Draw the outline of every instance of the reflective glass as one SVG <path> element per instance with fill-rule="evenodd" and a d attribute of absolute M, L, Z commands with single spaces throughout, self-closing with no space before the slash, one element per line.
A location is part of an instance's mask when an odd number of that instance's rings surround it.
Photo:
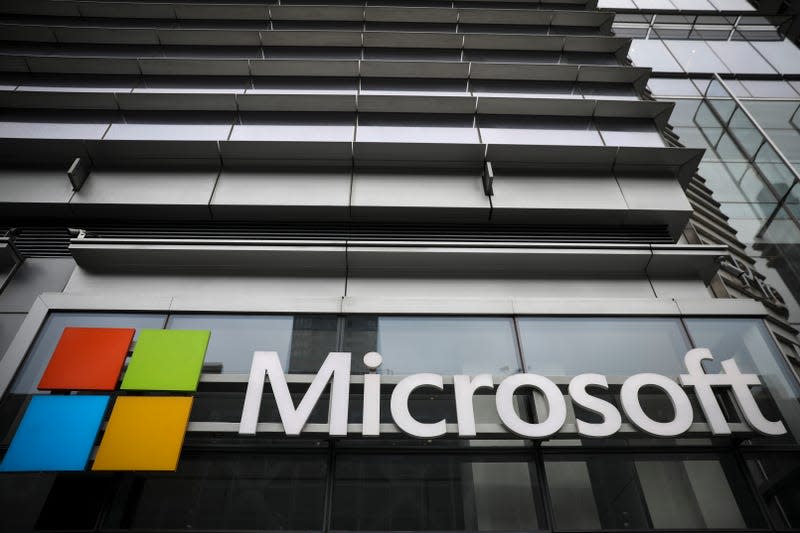
<path fill-rule="evenodd" d="M 322 530 L 327 460 L 325 455 L 307 454 L 280 455 L 265 453 L 221 453 L 205 452 L 201 454 L 183 453 L 177 472 L 133 474 L 124 475 L 104 522 L 106 528 L 149 530 L 215 530 Z"/>
<path fill-rule="evenodd" d="M 288 368 L 289 353 L 291 344 L 293 318 L 290 316 L 204 315 L 171 315 L 167 324 L 168 329 L 211 330 L 211 335 L 206 353 L 205 363 L 206 367 L 214 367 L 214 372 L 225 373 L 249 373 L 254 351 L 275 351 L 279 354 L 284 370 Z"/>
<path fill-rule="evenodd" d="M 138 313 L 89 313 L 55 312 L 49 315 L 39 332 L 24 363 L 18 373 L 10 389 L 13 394 L 30 394 L 38 392 L 36 388 L 65 327 L 103 327 L 136 328 L 135 341 L 141 329 L 163 329 L 167 315 Z"/>
<path fill-rule="evenodd" d="M 444 375 L 489 373 L 496 375 L 508 375 L 518 372 L 520 368 L 515 344 L 512 320 L 508 318 L 476 317 L 375 317 L 354 315 L 346 318 L 344 338 L 344 350 L 353 352 L 353 373 L 359 373 L 366 370 L 361 363 L 361 356 L 370 351 L 378 351 L 383 357 L 383 364 L 377 369 L 380 374 L 412 374 L 422 372 L 440 373 Z"/>
<path fill-rule="evenodd" d="M 687 329 L 695 346 L 709 349 L 716 359 L 712 362 L 707 362 L 703 365 L 707 372 L 714 373 L 721 371 L 720 362 L 729 358 L 733 358 L 743 373 L 757 373 L 765 386 L 751 388 L 764 415 L 770 420 L 782 420 L 795 440 L 800 436 L 800 386 L 778 350 L 762 320 L 753 319 L 685 319 Z M 777 438 L 771 437 L 762 441 L 774 443 Z M 777 439 L 778 443 L 787 439 Z"/>
<path fill-rule="evenodd" d="M 596 530 L 603 529 L 619 530 L 630 529 L 740 529 L 763 526 L 763 520 L 733 457 L 726 455 L 673 456 L 669 455 L 601 455 L 559 456 L 547 454 L 545 458 L 545 468 L 556 528 L 563 529 Z"/>
<path fill-rule="evenodd" d="M 691 73 L 729 73 L 730 71 L 727 67 L 714 53 L 707 43 L 702 41 L 692 40 L 685 41 L 673 40 L 664 43 L 686 72 Z"/>
<path fill-rule="evenodd" d="M 412 455 L 390 454 L 368 455 L 342 454 L 337 457 L 333 491 L 331 529 L 346 531 L 516 531 L 537 529 L 539 512 L 536 497 L 536 470 L 532 460 L 511 454 L 497 455 Z"/>
<path fill-rule="evenodd" d="M 690 347 L 678 320 L 674 319 L 642 318 L 564 318 L 524 317 L 518 319 L 521 348 L 527 371 L 548 376 L 570 376 L 593 372 L 613 376 L 627 376 L 642 372 L 652 372 L 675 376 L 683 371 L 683 357 Z"/>
<path fill-rule="evenodd" d="M 747 463 L 750 473 L 754 480 L 759 493 L 766 503 L 768 513 L 774 525 L 780 529 L 795 529 L 800 528 L 800 475 L 800 458 L 796 454 L 780 453 L 768 454 L 764 453 L 748 457 Z"/>

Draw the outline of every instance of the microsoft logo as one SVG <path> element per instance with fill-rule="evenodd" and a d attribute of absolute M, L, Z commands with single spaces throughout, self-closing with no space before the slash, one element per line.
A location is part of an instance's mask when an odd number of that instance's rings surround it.
<path fill-rule="evenodd" d="M 37 388 L 61 394 L 36 395 L 30 401 L 0 467 L 0 471 L 85 471 L 112 398 L 109 394 L 68 394 L 74 391 L 115 391 L 135 330 L 127 328 L 68 328 L 64 330 Z M 193 400 L 192 393 L 196 391 L 210 335 L 209 331 L 179 330 L 142 330 L 124 375 L 91 469 L 97 471 L 143 470 L 160 471 L 176 470 Z"/>

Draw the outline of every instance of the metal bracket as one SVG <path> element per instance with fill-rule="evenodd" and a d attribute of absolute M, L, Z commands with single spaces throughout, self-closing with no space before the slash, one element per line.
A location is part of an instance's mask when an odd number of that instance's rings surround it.
<path fill-rule="evenodd" d="M 493 184 L 494 174 L 491 162 L 485 160 L 482 178 L 484 192 L 486 196 L 493 196 Z"/>
<path fill-rule="evenodd" d="M 67 175 L 72 185 L 73 191 L 78 192 L 82 187 L 92 169 L 91 162 L 86 158 L 79 158 L 81 157 L 75 159 L 67 171 Z"/>

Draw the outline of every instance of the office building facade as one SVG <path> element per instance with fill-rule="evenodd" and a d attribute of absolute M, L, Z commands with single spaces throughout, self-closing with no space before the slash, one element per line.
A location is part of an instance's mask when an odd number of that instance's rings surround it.
<path fill-rule="evenodd" d="M 412 531 L 787 530 L 798 528 L 800 407 L 797 375 L 796 192 L 796 117 L 798 52 L 746 4 L 717 2 L 545 1 L 192 2 L 4 1 L 0 49 L 2 261 L 0 303 L 0 529 L 81 531 Z"/>

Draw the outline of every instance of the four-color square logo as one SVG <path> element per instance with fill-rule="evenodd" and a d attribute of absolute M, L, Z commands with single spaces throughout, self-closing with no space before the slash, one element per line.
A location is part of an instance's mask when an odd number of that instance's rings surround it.
<path fill-rule="evenodd" d="M 31 399 L 7 452 L 0 464 L 0 471 L 69 471 L 86 469 L 112 399 L 109 394 L 69 394 L 78 391 L 115 391 L 136 330 L 117 328 L 65 328 L 38 386 L 40 390 L 52 391 L 50 395 L 36 395 Z M 210 331 L 174 330 L 141 330 L 126 370 L 91 467 L 94 471 L 123 470 L 163 471 L 176 469 L 193 400 L 190 394 L 196 391 L 210 335 Z"/>

